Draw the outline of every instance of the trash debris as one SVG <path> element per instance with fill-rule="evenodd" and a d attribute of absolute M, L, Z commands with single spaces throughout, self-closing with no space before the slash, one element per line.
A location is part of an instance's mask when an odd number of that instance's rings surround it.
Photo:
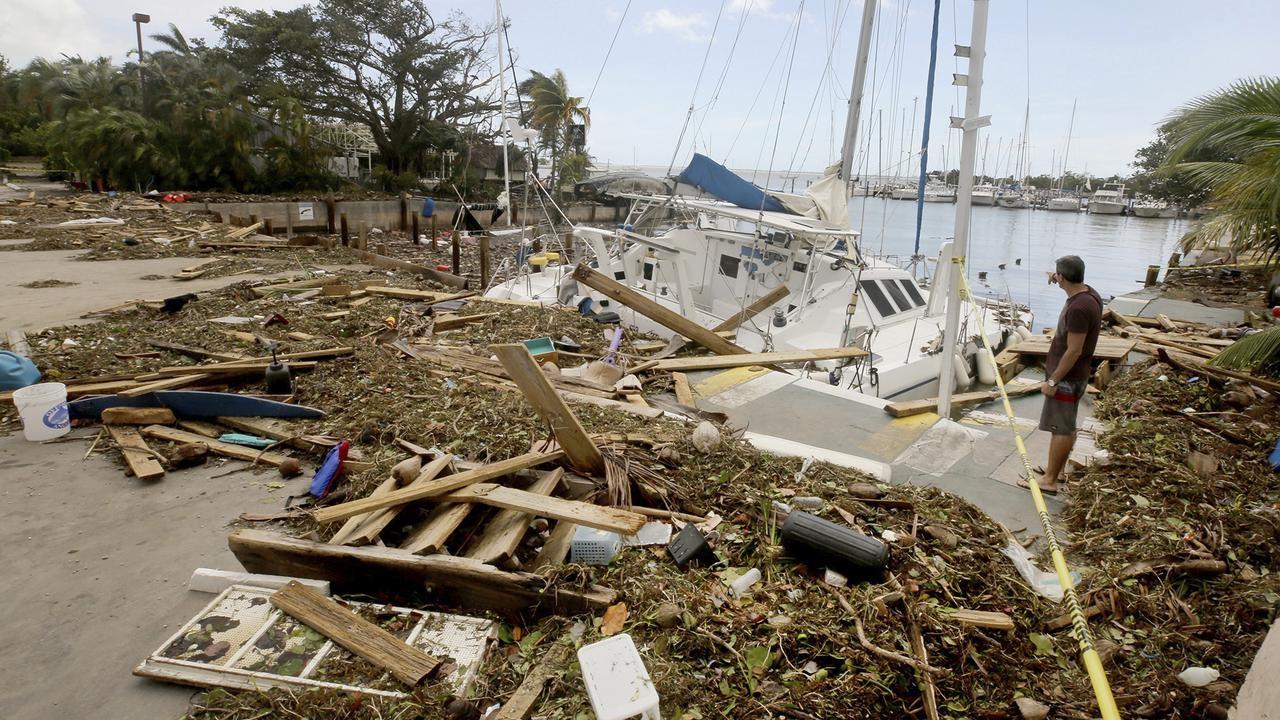
<path fill-rule="evenodd" d="M 1190 687 L 1197 688 L 1206 686 L 1215 681 L 1220 677 L 1220 673 L 1218 669 L 1194 666 L 1186 669 L 1177 675 L 1178 679 Z"/>
<path fill-rule="evenodd" d="M 581 647 L 577 654 L 588 696 L 597 720 L 624 720 L 639 715 L 645 720 L 660 720 L 659 697 L 642 659 L 630 635 L 623 633 L 604 640 Z"/>
<path fill-rule="evenodd" d="M 695 429 L 691 437 L 691 441 L 695 448 L 704 454 L 709 453 L 719 446 L 721 440 L 721 436 L 719 430 L 711 422 L 703 420 Z"/>

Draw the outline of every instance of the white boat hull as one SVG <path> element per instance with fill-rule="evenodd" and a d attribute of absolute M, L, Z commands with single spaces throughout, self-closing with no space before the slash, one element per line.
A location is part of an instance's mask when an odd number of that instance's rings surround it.
<path fill-rule="evenodd" d="M 1088 210 L 1088 214 L 1118 215 L 1123 214 L 1125 207 L 1124 203 L 1094 199 L 1089 203 Z"/>
<path fill-rule="evenodd" d="M 972 205 L 993 206 L 996 204 L 996 200 L 995 195 L 974 193 L 971 199 Z"/>
<path fill-rule="evenodd" d="M 1051 198 L 1046 205 L 1046 209 L 1056 211 L 1068 211 L 1077 212 L 1082 208 L 1079 200 L 1074 198 Z"/>
<path fill-rule="evenodd" d="M 1178 212 L 1174 208 L 1151 206 L 1134 206 L 1132 210 L 1135 216 L 1145 218 L 1152 218 L 1169 219 L 1176 218 Z"/>

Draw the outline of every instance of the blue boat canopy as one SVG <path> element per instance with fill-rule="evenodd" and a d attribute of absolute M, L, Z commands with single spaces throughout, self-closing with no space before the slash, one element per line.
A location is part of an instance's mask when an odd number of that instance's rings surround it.
<path fill-rule="evenodd" d="M 698 187 L 701 191 L 719 199 L 745 209 L 795 214 L 776 198 L 757 186 L 739 176 L 721 164 L 701 154 L 695 153 L 692 160 L 679 176 L 681 182 Z"/>

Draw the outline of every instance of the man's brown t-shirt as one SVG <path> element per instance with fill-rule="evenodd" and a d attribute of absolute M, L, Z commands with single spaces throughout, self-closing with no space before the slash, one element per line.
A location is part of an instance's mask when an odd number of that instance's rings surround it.
<path fill-rule="evenodd" d="M 1072 381 L 1088 380 L 1091 370 L 1091 363 L 1100 332 L 1103 302 L 1100 296 L 1092 287 L 1086 286 L 1086 290 L 1068 298 L 1061 312 L 1056 330 L 1050 345 L 1045 364 L 1046 374 L 1053 375 L 1067 347 L 1067 337 L 1069 333 L 1086 333 L 1086 338 L 1080 356 L 1071 369 L 1062 379 Z"/>

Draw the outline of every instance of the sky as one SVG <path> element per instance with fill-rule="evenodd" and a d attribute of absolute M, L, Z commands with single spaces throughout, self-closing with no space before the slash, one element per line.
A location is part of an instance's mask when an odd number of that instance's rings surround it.
<path fill-rule="evenodd" d="M 589 96 L 592 119 L 587 146 L 599 165 L 683 165 L 695 149 L 736 168 L 818 171 L 839 157 L 863 0 L 507 0 L 503 3 L 518 74 L 563 69 L 574 94 Z M 1028 109 L 1027 157 L 1032 174 L 1060 171 L 1074 104 L 1067 169 L 1099 176 L 1130 173 L 1135 151 L 1151 140 L 1157 125 L 1180 105 L 1241 78 L 1280 70 L 1280 45 L 1271 37 L 1280 23 L 1280 3 L 1264 0 L 992 0 L 981 113 L 993 117 L 977 149 L 977 170 L 993 174 L 1010 172 Z M 16 64 L 64 53 L 123 58 L 135 44 L 132 12 L 150 13 L 152 22 L 143 32 L 161 32 L 174 22 L 187 36 L 218 40 L 207 19 L 225 5 L 279 10 L 303 4 L 297 0 L 189 0 L 161 4 L 151 0 L 5 0 L 4 22 L 0 24 L 0 53 Z M 860 171 L 916 173 L 926 91 L 932 2 L 928 0 L 881 0 L 860 126 Z M 952 57 L 953 43 L 969 44 L 973 0 L 942 0 L 929 166 L 958 166 L 959 134 L 946 132 L 947 120 L 963 103 L 963 91 L 951 86 L 951 73 L 967 63 Z M 494 3 L 481 0 L 426 3 L 438 16 L 458 10 L 479 23 L 493 23 Z"/>

